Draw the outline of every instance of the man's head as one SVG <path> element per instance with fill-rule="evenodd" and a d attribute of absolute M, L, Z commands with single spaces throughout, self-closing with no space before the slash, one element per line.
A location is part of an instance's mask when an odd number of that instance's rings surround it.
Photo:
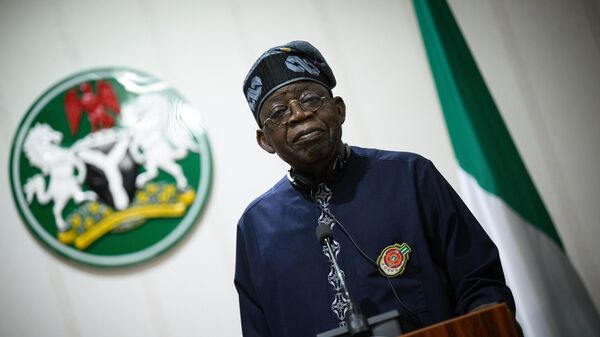
<path fill-rule="evenodd" d="M 282 46 L 273 48 L 263 54 L 251 69 L 244 83 L 244 92 L 259 127 L 256 133 L 257 143 L 267 152 L 277 154 L 295 169 L 315 179 L 327 179 L 327 168 L 336 155 L 343 153 L 343 144 L 341 140 L 342 130 L 341 126 L 345 119 L 345 106 L 341 97 L 332 97 L 331 90 L 336 84 L 333 74 L 319 51 L 307 42 L 295 41 Z"/>
<path fill-rule="evenodd" d="M 251 110 L 259 126 L 262 127 L 258 115 L 265 98 L 281 87 L 302 80 L 307 80 L 319 83 L 328 88 L 330 94 L 336 84 L 336 80 L 331 69 L 319 51 L 307 41 L 292 41 L 284 45 L 271 48 L 262 54 L 254 64 L 248 73 L 243 84 L 243 90 Z"/>

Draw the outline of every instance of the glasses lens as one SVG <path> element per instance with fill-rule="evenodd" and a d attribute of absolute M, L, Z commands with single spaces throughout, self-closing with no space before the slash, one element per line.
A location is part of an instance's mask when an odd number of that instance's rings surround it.
<path fill-rule="evenodd" d="M 288 106 L 282 105 L 278 105 L 273 108 L 270 113 L 268 119 L 273 122 L 277 124 L 280 124 L 286 121 L 290 115 L 290 111 Z"/>
<path fill-rule="evenodd" d="M 303 110 L 308 111 L 314 111 L 318 109 L 321 105 L 322 100 L 320 96 L 313 92 L 309 92 L 305 94 L 302 97 L 300 102 L 303 109 Z"/>

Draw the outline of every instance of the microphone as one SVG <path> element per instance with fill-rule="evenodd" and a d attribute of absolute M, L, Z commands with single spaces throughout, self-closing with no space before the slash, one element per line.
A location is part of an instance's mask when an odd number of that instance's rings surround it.
<path fill-rule="evenodd" d="M 340 281 L 340 284 L 349 302 L 348 314 L 346 317 L 346 323 L 348 330 L 350 336 L 359 337 L 369 337 L 373 335 L 364 316 L 359 312 L 357 307 L 354 304 L 351 298 L 341 271 L 337 262 L 332 248 L 331 247 L 331 242 L 333 239 L 333 233 L 329 225 L 329 224 L 322 222 L 316 226 L 316 236 L 320 244 L 325 246 L 330 257 L 335 271 Z"/>
<path fill-rule="evenodd" d="M 318 240 L 321 245 L 326 245 L 325 240 L 327 239 L 332 240 L 333 238 L 333 233 L 329 225 L 325 223 L 319 223 L 316 228 L 316 235 Z"/>

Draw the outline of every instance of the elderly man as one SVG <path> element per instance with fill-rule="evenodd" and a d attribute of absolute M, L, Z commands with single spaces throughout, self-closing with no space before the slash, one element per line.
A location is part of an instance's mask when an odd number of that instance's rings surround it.
<path fill-rule="evenodd" d="M 308 337 L 343 324 L 349 309 L 349 300 L 334 270 L 331 257 L 315 237 L 315 227 L 325 223 L 333 232 L 333 250 L 353 302 L 367 317 L 394 309 L 399 311 L 404 332 L 463 314 L 488 303 L 505 302 L 514 311 L 514 301 L 504 279 L 497 249 L 461 200 L 429 160 L 412 153 L 386 151 L 349 146 L 342 142 L 342 128 L 346 115 L 346 107 L 342 98 L 332 94 L 336 81 L 331 69 L 319 51 L 306 41 L 294 41 L 265 52 L 254 64 L 245 80 L 243 90 L 258 126 L 255 136 L 260 147 L 270 153 L 275 153 L 291 167 L 287 175 L 248 206 L 238 223 L 235 283 L 239 296 L 243 336 Z"/>

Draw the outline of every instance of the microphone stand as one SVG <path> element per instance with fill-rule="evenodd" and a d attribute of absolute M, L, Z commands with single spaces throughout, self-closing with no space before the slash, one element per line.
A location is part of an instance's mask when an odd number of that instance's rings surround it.
<path fill-rule="evenodd" d="M 330 242 L 333 236 L 331 230 L 327 224 L 322 223 L 317 226 L 317 237 L 322 244 L 325 245 L 340 283 L 346 297 L 349 301 L 349 309 L 346 318 L 346 322 L 350 336 L 359 337 L 371 337 L 372 333 L 364 316 L 359 312 L 357 307 L 354 304 L 351 298 L 341 271 L 337 262 Z"/>

